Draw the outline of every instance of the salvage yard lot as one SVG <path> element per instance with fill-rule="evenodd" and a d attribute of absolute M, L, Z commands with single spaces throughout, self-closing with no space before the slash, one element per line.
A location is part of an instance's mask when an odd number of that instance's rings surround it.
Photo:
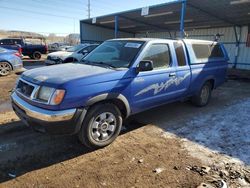
<path fill-rule="evenodd" d="M 250 107 L 250 84 L 246 81 L 236 81 L 230 80 L 221 87 L 214 91 L 211 102 L 207 107 L 201 108 L 194 107 L 188 102 L 170 104 L 136 115 L 133 121 L 127 122 L 121 134 L 115 142 L 106 148 L 94 151 L 79 144 L 75 136 L 50 136 L 34 132 L 25 126 L 15 115 L 10 108 L 9 94 L 15 83 L 16 75 L 9 76 L 0 78 L 0 181 L 0 187 L 122 187 L 196 187 L 203 182 L 219 187 L 224 182 L 230 187 L 250 187 Z"/>

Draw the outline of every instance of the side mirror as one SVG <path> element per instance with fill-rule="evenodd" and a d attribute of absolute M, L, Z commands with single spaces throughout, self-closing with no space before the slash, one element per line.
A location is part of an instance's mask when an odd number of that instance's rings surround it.
<path fill-rule="evenodd" d="M 139 65 L 137 66 L 136 71 L 137 73 L 142 72 L 149 71 L 153 70 L 153 61 L 147 60 L 142 60 L 144 61 L 140 61 Z"/>

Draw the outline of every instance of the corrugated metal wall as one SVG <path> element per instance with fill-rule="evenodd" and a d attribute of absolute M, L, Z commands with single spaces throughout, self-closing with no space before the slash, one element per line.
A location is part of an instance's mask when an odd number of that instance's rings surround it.
<path fill-rule="evenodd" d="M 214 40 L 214 35 L 218 34 L 222 35 L 219 41 L 224 43 L 228 53 L 230 59 L 230 63 L 233 65 L 235 62 L 235 56 L 237 51 L 236 44 L 236 39 L 234 29 L 233 27 L 226 27 L 224 28 L 202 29 L 196 29 L 191 31 L 187 31 L 188 38 L 200 39 L 209 40 Z M 88 41 L 103 41 L 114 38 L 114 30 L 87 24 L 81 22 L 80 28 L 81 34 L 81 42 Z M 241 33 L 239 28 L 237 28 L 237 32 L 240 37 L 240 40 L 238 54 L 237 64 L 236 68 L 245 69 L 250 69 L 250 48 L 246 48 L 246 44 L 248 29 L 247 25 L 241 28 Z M 119 32 L 119 38 L 138 37 L 164 38 L 169 38 L 170 36 L 169 32 L 160 32 L 156 33 L 138 34 L 134 35 L 134 34 L 122 32 Z M 171 36 L 174 37 L 179 36 L 178 31 L 177 33 L 171 32 Z"/>
<path fill-rule="evenodd" d="M 234 29 L 233 27 L 226 27 L 224 28 L 202 29 L 198 29 L 190 31 L 187 31 L 188 38 L 200 39 L 207 40 L 214 40 L 214 35 L 218 34 L 222 34 L 219 41 L 224 43 L 225 47 L 226 48 L 229 55 L 230 61 L 230 63 L 234 64 L 235 60 L 236 48 L 236 39 Z M 248 28 L 249 27 L 245 26 L 241 28 L 241 34 L 240 34 L 239 29 L 240 28 L 237 28 L 238 34 L 239 34 L 241 35 L 240 40 L 239 49 L 238 53 L 237 68 L 242 69 L 250 69 L 250 48 L 246 48 L 246 42 L 247 38 Z M 162 38 L 169 38 L 170 36 L 168 32 L 162 32 L 158 33 L 136 34 L 136 37 L 143 37 Z M 179 36 L 177 31 L 177 33 L 171 33 L 172 36 Z"/>
<path fill-rule="evenodd" d="M 80 26 L 80 30 L 81 42 L 88 41 L 103 41 L 114 38 L 115 32 L 114 34 L 114 30 L 101 27 L 84 23 L 81 22 Z M 117 33 L 119 34 L 118 37 L 123 38 L 131 37 L 132 39 L 134 36 L 134 34 L 122 32 Z"/>

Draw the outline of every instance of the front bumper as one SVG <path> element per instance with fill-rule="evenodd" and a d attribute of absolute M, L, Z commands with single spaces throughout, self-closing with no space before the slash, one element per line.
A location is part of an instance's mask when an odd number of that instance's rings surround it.
<path fill-rule="evenodd" d="M 45 64 L 47 65 L 51 65 L 60 64 L 64 61 L 62 60 L 45 60 Z"/>
<path fill-rule="evenodd" d="M 27 70 L 23 67 L 23 64 L 21 60 L 19 61 L 21 62 L 15 63 L 12 64 L 13 70 L 15 73 L 21 73 Z"/>
<path fill-rule="evenodd" d="M 86 113 L 86 109 L 72 109 L 55 111 L 39 108 L 28 103 L 22 99 L 14 92 L 13 92 L 11 96 L 13 109 L 17 115 L 25 124 L 41 132 L 47 132 L 53 134 L 73 134 L 77 133 L 80 129 L 84 118 Z"/>
<path fill-rule="evenodd" d="M 14 73 L 19 74 L 20 74 L 26 71 L 28 69 L 22 68 L 18 68 L 20 69 L 16 69 L 15 68 Z"/>

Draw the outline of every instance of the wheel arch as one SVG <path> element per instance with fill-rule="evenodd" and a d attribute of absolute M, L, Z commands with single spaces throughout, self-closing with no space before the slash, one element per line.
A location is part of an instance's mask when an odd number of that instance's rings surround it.
<path fill-rule="evenodd" d="M 127 118 L 130 114 L 131 111 L 129 103 L 125 96 L 121 94 L 113 93 L 105 93 L 107 94 L 102 94 L 94 97 L 88 100 L 86 104 L 87 106 L 91 106 L 102 103 L 111 103 L 117 106 L 121 112 L 123 117 L 123 118 Z"/>
<path fill-rule="evenodd" d="M 212 88 L 211 87 L 212 90 L 215 89 L 215 78 L 214 77 L 210 77 L 208 78 L 204 81 L 203 85 L 208 82 L 211 84 Z"/>
<path fill-rule="evenodd" d="M 8 63 L 11 67 L 11 71 L 13 71 L 13 66 L 9 61 L 5 60 L 0 60 L 0 63 L 4 62 Z"/>

